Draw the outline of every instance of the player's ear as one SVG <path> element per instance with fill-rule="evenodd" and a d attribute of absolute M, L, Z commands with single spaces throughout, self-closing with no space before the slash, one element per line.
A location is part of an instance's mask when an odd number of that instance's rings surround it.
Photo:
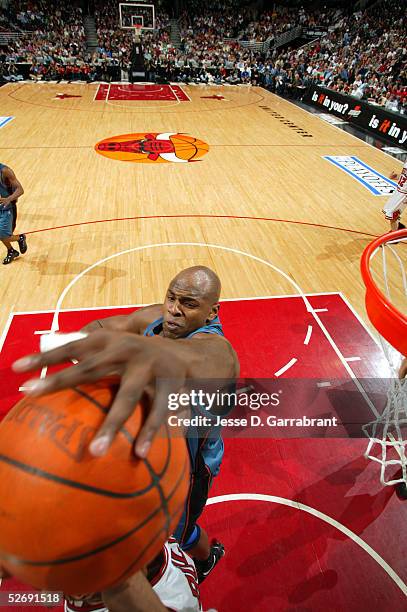
<path fill-rule="evenodd" d="M 210 314 L 209 315 L 207 320 L 210 322 L 214 320 L 218 315 L 220 304 L 218 303 L 213 305 L 212 305 Z"/>

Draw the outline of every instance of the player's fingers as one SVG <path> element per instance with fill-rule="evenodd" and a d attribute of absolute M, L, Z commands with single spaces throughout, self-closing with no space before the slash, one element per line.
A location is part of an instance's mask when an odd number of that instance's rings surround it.
<path fill-rule="evenodd" d="M 93 354 L 76 365 L 66 368 L 61 371 L 43 378 L 32 379 L 25 382 L 23 386 L 26 394 L 33 396 L 37 396 L 84 384 L 93 382 L 106 376 L 119 373 L 120 369 L 120 365 L 115 359 L 115 353 L 110 350 Z"/>
<path fill-rule="evenodd" d="M 70 370 L 76 369 L 79 365 L 74 365 L 58 373 L 42 378 L 31 379 L 23 383 L 22 387 L 25 394 L 31 396 L 36 397 L 47 394 L 56 392 L 99 380 L 105 377 L 117 374 L 111 367 L 107 365 L 103 368 L 99 368 L 97 371 L 77 373 Z"/>
<path fill-rule="evenodd" d="M 149 451 L 153 440 L 155 436 L 167 417 L 168 412 L 169 398 L 170 393 L 177 392 L 181 387 L 183 383 L 183 379 L 178 381 L 173 380 L 164 382 L 160 380 L 156 391 L 151 410 L 144 425 L 141 430 L 137 438 L 135 446 L 135 454 L 141 458 L 145 458 Z"/>
<path fill-rule="evenodd" d="M 75 341 L 45 352 L 28 355 L 16 361 L 12 365 L 12 369 L 17 372 L 26 372 L 48 366 L 64 363 L 73 359 L 80 360 L 91 353 L 100 348 L 100 338 L 95 338 L 96 333 L 89 337 Z"/>
<path fill-rule="evenodd" d="M 148 382 L 148 377 L 145 369 L 137 368 L 133 368 L 123 376 L 120 387 L 108 414 L 105 419 L 90 445 L 90 452 L 96 456 L 101 456 L 105 455 L 112 443 L 117 433 L 134 411 Z"/>

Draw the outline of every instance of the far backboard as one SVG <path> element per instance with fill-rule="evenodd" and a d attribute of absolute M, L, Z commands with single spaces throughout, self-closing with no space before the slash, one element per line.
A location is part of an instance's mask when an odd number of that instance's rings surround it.
<path fill-rule="evenodd" d="M 120 27 L 126 29 L 133 29 L 135 25 L 141 25 L 142 29 L 147 30 L 155 30 L 155 8 L 153 4 L 147 4 L 139 2 L 126 2 L 124 3 L 119 3 L 119 7 Z"/>

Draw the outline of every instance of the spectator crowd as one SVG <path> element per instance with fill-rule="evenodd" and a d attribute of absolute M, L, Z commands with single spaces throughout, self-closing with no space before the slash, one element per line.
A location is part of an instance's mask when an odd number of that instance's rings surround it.
<path fill-rule="evenodd" d="M 406 61 L 407 57 L 405 6 L 404 0 L 385 0 L 362 12 L 348 13 L 326 8 L 307 10 L 300 6 L 275 5 L 273 9 L 258 14 L 250 0 L 188 0 L 187 7 L 176 20 L 171 20 L 160 2 L 156 3 L 156 26 L 154 30 L 143 32 L 142 43 L 148 80 L 164 79 L 189 83 L 259 84 L 281 95 L 300 97 L 309 85 L 318 84 L 398 112 L 406 113 L 407 103 Z M 120 28 L 117 2 L 113 0 L 96 0 L 94 13 L 98 44 L 96 49 L 87 48 L 82 3 L 77 0 L 67 4 L 64 0 L 13 0 L 7 9 L 0 9 L 0 40 L 2 32 L 14 32 L 19 36 L 10 39 L 0 52 L 0 76 L 7 80 L 18 79 L 17 62 L 30 63 L 30 75 L 32 79 L 108 80 L 112 74 L 108 67 L 118 66 L 125 78 L 128 74 L 133 39 L 128 30 Z M 319 30 L 323 34 L 314 40 L 279 44 L 279 37 L 300 26 L 303 32 Z"/>
<path fill-rule="evenodd" d="M 24 0 L 13 0 L 6 9 L 0 9 L 0 39 L 3 32 L 16 35 L 7 41 L 7 46 L 0 53 L 2 58 L 0 74 L 7 79 L 17 79 L 18 73 L 15 63 L 30 63 L 30 76 L 34 79 L 54 79 L 87 77 L 90 73 L 89 58 L 86 49 L 86 38 L 82 10 L 77 2 L 68 3 L 62 0 L 28 2 Z"/>

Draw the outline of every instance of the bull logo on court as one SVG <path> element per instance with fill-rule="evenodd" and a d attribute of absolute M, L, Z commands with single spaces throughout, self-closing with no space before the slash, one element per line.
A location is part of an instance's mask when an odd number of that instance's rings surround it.
<path fill-rule="evenodd" d="M 198 139 L 186 134 L 178 133 L 150 133 L 139 133 L 122 135 L 108 138 L 98 142 L 95 146 L 96 152 L 108 158 L 123 161 L 143 163 L 188 163 L 198 161 L 208 152 L 209 148 L 208 144 Z"/>

